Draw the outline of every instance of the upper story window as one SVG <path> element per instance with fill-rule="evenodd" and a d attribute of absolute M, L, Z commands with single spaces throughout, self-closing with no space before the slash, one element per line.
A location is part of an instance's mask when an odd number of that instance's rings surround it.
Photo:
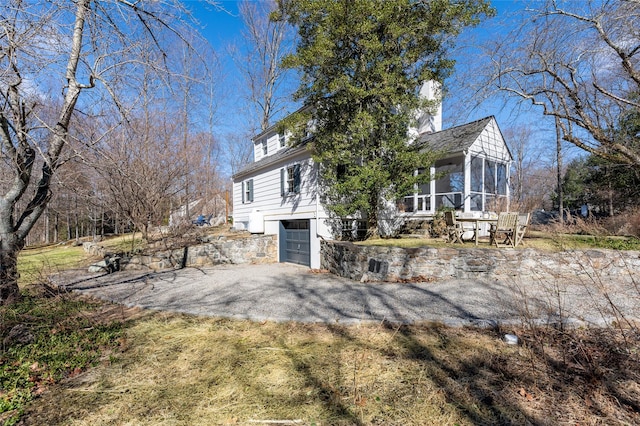
<path fill-rule="evenodd" d="M 284 132 L 278 134 L 279 146 L 281 148 L 285 147 L 286 143 L 286 138 Z"/>
<path fill-rule="evenodd" d="M 267 156 L 268 152 L 268 147 L 267 140 L 266 138 L 261 141 L 262 147 L 262 154 L 263 156 Z"/>

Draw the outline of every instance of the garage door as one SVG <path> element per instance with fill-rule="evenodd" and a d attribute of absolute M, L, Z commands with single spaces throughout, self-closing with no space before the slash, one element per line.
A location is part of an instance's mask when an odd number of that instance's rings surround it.
<path fill-rule="evenodd" d="M 290 220 L 280 222 L 280 261 L 310 266 L 310 231 L 309 220 Z"/>

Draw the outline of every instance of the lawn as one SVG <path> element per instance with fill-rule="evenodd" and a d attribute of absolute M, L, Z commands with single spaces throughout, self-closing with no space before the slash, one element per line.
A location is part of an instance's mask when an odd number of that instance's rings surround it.
<path fill-rule="evenodd" d="M 21 251 L 18 263 L 18 269 L 20 276 L 20 285 L 27 285 L 41 280 L 49 274 L 86 264 L 92 259 L 86 254 L 81 246 L 71 245 L 48 245 L 24 249 Z"/>
<path fill-rule="evenodd" d="M 602 236 L 571 234 L 553 234 L 537 231 L 529 231 L 521 244 L 516 249 L 523 249 L 530 248 L 549 251 L 577 250 L 593 248 L 620 250 L 640 250 L 640 239 L 633 237 Z M 462 245 L 449 243 L 442 238 L 428 238 L 398 238 L 372 239 L 358 242 L 355 244 L 394 247 L 413 248 L 426 246 L 435 247 L 464 247 L 468 248 L 476 247 L 472 241 L 466 242 Z M 489 245 L 489 237 L 481 237 L 477 249 L 489 249 L 496 247 Z"/>
<path fill-rule="evenodd" d="M 356 325 L 255 322 L 142 311 L 88 299 L 80 295 L 60 293 L 36 282 L 22 287 L 27 297 L 18 307 L 0 308 L 0 424 L 43 425 L 256 425 L 300 424 L 305 425 L 403 425 L 552 424 L 627 425 L 640 423 L 640 331 L 636 324 L 598 329 L 558 329 L 526 325 L 497 329 L 451 328 L 438 324 L 403 325 L 386 323 Z M 73 257 L 82 264 L 88 261 L 76 248 L 61 247 L 24 252 L 28 260 L 21 267 L 45 265 L 45 273 L 70 265 Z M 20 336 L 33 336 L 23 342 L 8 336 L 18 324 L 25 330 Z M 505 332 L 519 335 L 519 346 L 504 343 Z"/>

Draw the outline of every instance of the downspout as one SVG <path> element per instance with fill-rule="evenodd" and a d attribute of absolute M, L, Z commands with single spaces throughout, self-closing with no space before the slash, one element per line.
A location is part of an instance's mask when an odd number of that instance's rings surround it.
<path fill-rule="evenodd" d="M 315 167 L 316 171 L 316 201 L 316 209 L 315 213 L 316 225 L 316 237 L 321 239 L 324 240 L 324 237 L 320 235 L 318 231 L 319 215 L 319 210 L 320 206 L 319 199 L 319 190 L 320 186 L 319 173 L 319 168 L 320 166 L 314 162 Z"/>
<path fill-rule="evenodd" d="M 464 180 L 463 191 L 463 213 L 470 211 L 470 196 L 471 178 L 470 171 L 471 159 L 467 150 L 462 150 L 464 158 L 463 165 Z"/>

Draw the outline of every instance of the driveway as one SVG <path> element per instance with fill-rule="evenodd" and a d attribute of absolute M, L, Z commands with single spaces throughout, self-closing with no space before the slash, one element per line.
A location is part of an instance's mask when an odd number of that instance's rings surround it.
<path fill-rule="evenodd" d="M 407 323 L 425 321 L 433 321 L 454 326 L 468 325 L 491 326 L 498 324 L 520 323 L 525 318 L 543 322 L 564 320 L 579 325 L 600 325 L 615 319 L 604 291 L 622 313 L 630 317 L 640 311 L 640 293 L 637 287 L 625 284 L 528 282 L 488 280 L 450 280 L 428 283 L 361 283 L 325 273 L 314 273 L 305 267 L 289 264 L 268 264 L 264 265 L 226 265 L 155 272 L 123 271 L 108 275 L 96 275 L 79 278 L 59 278 L 58 285 L 116 303 L 150 309 L 179 312 L 198 315 L 258 320 L 341 323 L 383 321 Z"/>

